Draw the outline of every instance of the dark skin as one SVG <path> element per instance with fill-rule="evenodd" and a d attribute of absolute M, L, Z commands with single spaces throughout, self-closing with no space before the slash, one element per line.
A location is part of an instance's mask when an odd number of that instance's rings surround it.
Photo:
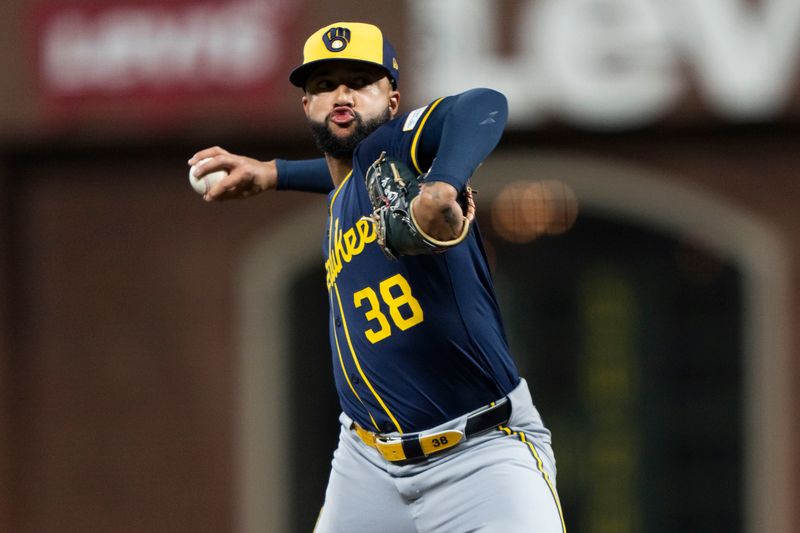
<path fill-rule="evenodd" d="M 323 64 L 313 71 L 307 80 L 302 101 L 304 112 L 309 120 L 326 124 L 332 134 L 342 139 L 354 134 L 356 113 L 366 120 L 381 116 L 388 108 L 390 117 L 395 117 L 399 108 L 400 93 L 394 89 L 383 71 L 377 67 L 345 61 L 338 61 Z M 277 168 L 274 160 L 264 161 L 233 154 L 219 147 L 212 147 L 198 152 L 187 162 L 192 165 L 205 158 L 212 158 L 197 169 L 198 176 L 221 169 L 227 170 L 230 174 L 214 186 L 204 197 L 207 202 L 248 197 L 277 187 Z M 412 207 L 416 222 L 423 231 L 434 238 L 445 241 L 456 238 L 464 227 L 465 217 L 470 221 L 474 216 L 474 206 L 465 215 L 457 201 L 458 193 L 453 186 L 442 182 L 431 182 L 423 185 L 419 196 L 414 200 Z M 335 158 L 326 152 L 325 156 L 334 185 L 338 186 L 352 169 L 352 157 Z"/>

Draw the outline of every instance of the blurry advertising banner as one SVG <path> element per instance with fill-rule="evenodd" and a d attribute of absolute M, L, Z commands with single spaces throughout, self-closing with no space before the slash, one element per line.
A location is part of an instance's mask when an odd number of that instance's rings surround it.
<path fill-rule="evenodd" d="M 727 122 L 760 122 L 798 113 L 798 67 L 800 63 L 800 2 L 796 0 L 526 0 L 499 2 L 494 0 L 409 0 L 409 39 L 418 44 L 412 48 L 417 97 L 422 100 L 480 85 L 490 86 L 508 95 L 512 123 L 532 127 L 554 120 L 587 130 L 624 130 L 656 124 L 665 119 L 716 120 Z"/>
<path fill-rule="evenodd" d="M 76 2 L 43 4 L 33 15 L 33 29 L 37 83 L 46 111 L 58 119 L 84 114 L 94 115 L 101 109 L 106 112 L 133 110 L 151 120 L 176 118 L 201 106 L 238 106 L 261 105 L 276 91 L 286 91 L 285 77 L 297 51 L 289 48 L 286 37 L 293 34 L 299 3 L 286 0 L 216 1 L 102 1 Z"/>

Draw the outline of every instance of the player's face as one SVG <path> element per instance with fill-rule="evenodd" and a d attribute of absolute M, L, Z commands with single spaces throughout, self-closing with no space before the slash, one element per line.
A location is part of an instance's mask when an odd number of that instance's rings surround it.
<path fill-rule="evenodd" d="M 352 149 L 372 131 L 397 113 L 399 102 L 399 92 L 392 89 L 390 81 L 381 69 L 367 64 L 341 61 L 324 64 L 314 70 L 307 81 L 303 101 L 304 109 L 320 148 L 335 157 L 345 157 L 352 154 Z"/>

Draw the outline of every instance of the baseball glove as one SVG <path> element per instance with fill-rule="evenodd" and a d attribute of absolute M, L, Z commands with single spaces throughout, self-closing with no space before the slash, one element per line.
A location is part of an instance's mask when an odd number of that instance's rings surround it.
<path fill-rule="evenodd" d="M 411 207 L 412 203 L 419 195 L 425 175 L 416 175 L 403 162 L 388 157 L 385 152 L 370 166 L 365 175 L 366 186 L 373 211 L 372 218 L 375 224 L 378 244 L 387 257 L 395 261 L 399 255 L 418 255 L 442 252 L 462 242 L 468 234 L 471 220 L 474 218 L 475 208 L 471 189 L 468 184 L 459 199 L 462 209 L 465 214 L 463 228 L 459 236 L 449 241 L 441 241 L 425 233 L 415 221 Z"/>

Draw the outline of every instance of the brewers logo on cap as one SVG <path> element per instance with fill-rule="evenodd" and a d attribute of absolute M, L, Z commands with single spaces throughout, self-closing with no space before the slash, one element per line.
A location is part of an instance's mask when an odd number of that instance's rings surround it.
<path fill-rule="evenodd" d="M 355 22 L 336 22 L 318 30 L 307 39 L 303 52 L 303 64 L 292 71 L 289 78 L 292 84 L 302 88 L 314 67 L 321 63 L 338 60 L 356 61 L 373 64 L 385 70 L 393 87 L 397 88 L 399 80 L 399 67 L 395 50 L 378 27 L 370 24 Z"/>
<path fill-rule="evenodd" d="M 327 49 L 333 52 L 340 52 L 345 48 L 350 40 L 351 33 L 349 29 L 342 27 L 336 27 L 331 29 L 323 34 L 323 41 Z"/>

